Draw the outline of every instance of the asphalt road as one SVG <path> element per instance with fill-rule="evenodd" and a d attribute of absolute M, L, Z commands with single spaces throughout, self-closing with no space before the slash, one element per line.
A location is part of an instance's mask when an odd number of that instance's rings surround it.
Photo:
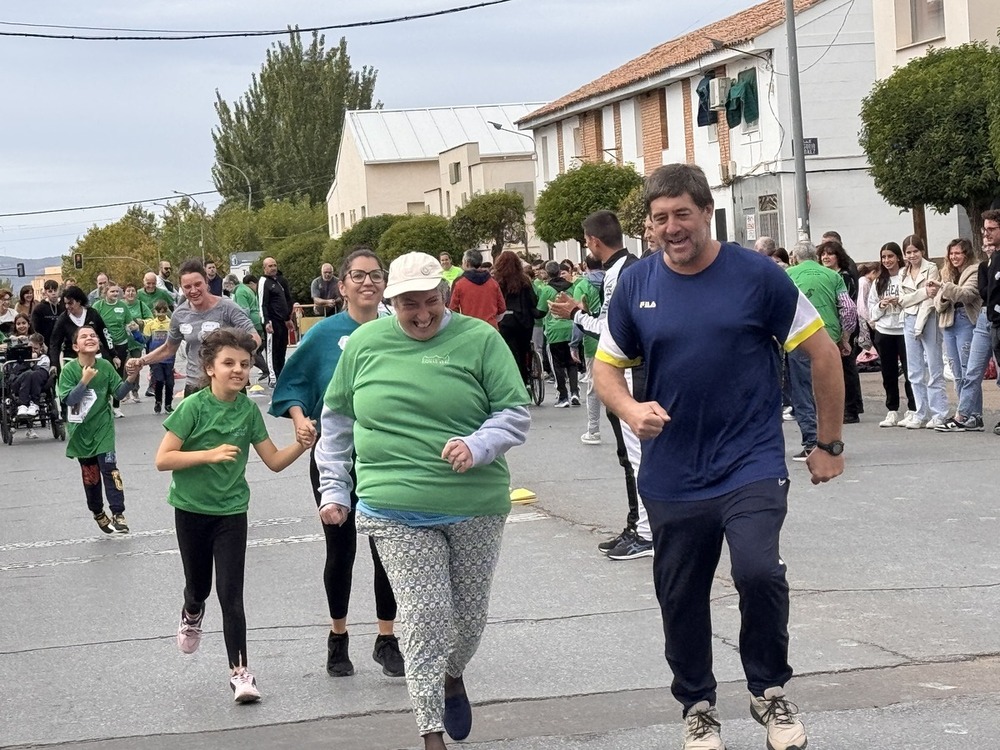
<path fill-rule="evenodd" d="M 50 437 L 0 447 L 0 597 L 5 621 L 0 638 L 0 746 L 162 750 L 177 748 L 338 748 L 379 750 L 419 746 L 403 681 L 385 677 L 369 656 L 376 632 L 369 558 L 359 554 L 351 616 L 353 678 L 332 679 L 324 673 L 326 617 L 321 579 L 323 547 L 303 460 L 277 476 L 252 457 L 249 472 L 253 492 L 246 592 L 251 664 L 264 698 L 257 706 L 232 703 L 217 603 L 209 601 L 202 650 L 188 658 L 177 653 L 174 637 L 183 581 L 165 494 L 169 479 L 151 465 L 162 430 L 148 399 L 116 424 L 132 534 L 110 539 L 99 532 L 86 509 L 75 464 Z M 1000 651 L 996 624 L 1000 594 L 1000 510 L 995 478 L 1000 439 L 989 432 L 957 435 L 879 428 L 878 377 L 867 375 L 868 411 L 859 425 L 847 426 L 848 472 L 833 484 L 813 487 L 802 464 L 791 464 L 792 490 L 782 549 L 792 589 L 791 660 L 798 676 L 787 687 L 810 729 L 810 748 L 988 748 L 1000 746 Z M 500 750 L 603 750 L 680 747 L 679 711 L 671 696 L 648 560 L 609 562 L 594 545 L 623 525 L 625 506 L 613 445 L 583 446 L 584 409 L 537 408 L 529 442 L 510 455 L 515 484 L 536 490 L 538 503 L 515 508 L 508 525 L 486 636 L 465 677 L 475 708 L 475 725 L 466 747 Z M 725 739 L 731 750 L 764 747 L 763 732 L 748 716 L 737 644 L 738 605 L 724 557 L 714 590 L 715 655 Z M 289 422 L 267 419 L 279 446 L 292 439 Z M 987 385 L 988 426 L 999 417 L 996 388 Z M 798 447 L 797 431 L 786 423 L 789 457 Z"/>

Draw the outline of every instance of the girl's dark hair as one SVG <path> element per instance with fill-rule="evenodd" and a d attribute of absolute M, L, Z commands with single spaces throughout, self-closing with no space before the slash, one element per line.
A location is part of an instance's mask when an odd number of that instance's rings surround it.
<path fill-rule="evenodd" d="M 790 265 L 790 259 L 788 253 L 786 249 L 782 247 L 777 247 L 768 257 L 777 258 L 783 263 L 787 266 Z"/>
<path fill-rule="evenodd" d="M 28 292 L 34 292 L 32 285 L 23 285 L 19 291 L 19 304 L 25 304 L 25 298 Z"/>
<path fill-rule="evenodd" d="M 832 239 L 821 242 L 817 249 L 819 255 L 821 260 L 824 254 L 833 254 L 837 259 L 837 263 L 840 271 L 850 271 L 851 260 L 840 242 L 836 240 Z"/>
<path fill-rule="evenodd" d="M 946 282 L 957 283 L 963 271 L 970 266 L 978 262 L 977 256 L 972 244 L 968 239 L 962 238 L 951 240 L 947 248 L 945 257 L 941 272 L 942 280 Z M 953 247 L 958 247 L 962 250 L 965 260 L 961 268 L 955 268 L 950 261 L 950 253 Z"/>
<path fill-rule="evenodd" d="M 62 294 L 63 303 L 68 299 L 78 302 L 84 307 L 89 307 L 89 302 L 87 294 L 78 286 L 70 286 L 65 288 Z"/>
<path fill-rule="evenodd" d="M 352 265 L 355 260 L 362 257 L 372 259 L 376 261 L 380 269 L 385 270 L 381 260 L 373 250 L 366 246 L 358 246 L 349 253 L 343 260 L 340 268 L 339 279 L 344 280 Z"/>
<path fill-rule="evenodd" d="M 906 237 L 901 244 L 903 249 L 911 245 L 917 248 L 926 260 L 927 256 L 927 252 L 926 247 L 921 237 L 911 234 Z"/>
<path fill-rule="evenodd" d="M 881 254 L 887 251 L 891 251 L 897 258 L 900 269 L 904 262 L 902 250 L 898 244 L 894 242 L 888 242 L 882 246 L 879 253 L 880 259 L 880 266 L 879 275 L 875 284 L 877 291 L 880 296 L 884 293 L 889 284 L 890 276 L 889 272 L 881 262 Z"/>
<path fill-rule="evenodd" d="M 250 334 L 238 329 L 224 327 L 211 332 L 202 339 L 199 350 L 199 357 L 203 376 L 199 383 L 199 387 L 204 387 L 208 385 L 210 380 L 207 374 L 208 367 L 212 366 L 217 355 L 224 347 L 230 347 L 246 351 L 252 359 L 257 348 L 257 344 Z"/>
<path fill-rule="evenodd" d="M 500 253 L 495 262 L 492 270 L 493 276 L 502 291 L 505 295 L 518 293 L 532 284 L 530 280 L 523 269 L 523 265 L 519 257 L 513 252 L 508 250 Z"/>

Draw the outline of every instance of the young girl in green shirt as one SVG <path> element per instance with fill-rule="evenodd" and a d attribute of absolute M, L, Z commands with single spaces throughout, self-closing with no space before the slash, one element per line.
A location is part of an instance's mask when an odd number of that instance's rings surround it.
<path fill-rule="evenodd" d="M 210 333 L 202 340 L 199 353 L 205 386 L 184 399 L 163 424 L 167 431 L 155 456 L 156 469 L 173 472 L 167 500 L 175 509 L 176 534 L 185 576 L 184 601 L 176 640 L 182 653 L 195 653 L 200 643 L 205 602 L 211 591 L 214 558 L 217 590 L 222 612 L 224 638 L 230 666 L 230 683 L 236 703 L 248 703 L 261 699 L 254 676 L 247 670 L 246 622 L 243 603 L 243 592 L 247 534 L 247 514 L 250 492 L 245 474 L 249 448 L 251 444 L 267 467 L 275 472 L 282 471 L 313 445 L 313 437 L 303 434 L 298 442 L 278 450 L 270 439 L 259 408 L 244 394 L 257 344 L 246 332 L 224 327 Z"/>

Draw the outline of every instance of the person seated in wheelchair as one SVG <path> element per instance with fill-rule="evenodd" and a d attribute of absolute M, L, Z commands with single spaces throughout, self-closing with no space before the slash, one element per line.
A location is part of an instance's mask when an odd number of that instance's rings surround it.
<path fill-rule="evenodd" d="M 32 334 L 27 337 L 16 337 L 8 341 L 7 358 L 8 363 L 5 374 L 17 405 L 17 420 L 32 423 L 39 414 L 40 405 L 43 401 L 43 394 L 51 398 L 52 392 L 52 377 L 50 371 L 50 362 L 43 336 L 39 334 Z M 27 439 L 35 438 L 33 429 L 29 427 L 26 434 Z"/>

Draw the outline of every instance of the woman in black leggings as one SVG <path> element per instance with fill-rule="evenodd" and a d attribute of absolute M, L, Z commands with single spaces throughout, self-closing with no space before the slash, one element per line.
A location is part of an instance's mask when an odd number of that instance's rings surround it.
<path fill-rule="evenodd" d="M 347 306 L 345 311 L 324 319 L 309 330 L 286 363 L 274 388 L 270 413 L 275 416 L 291 417 L 295 425 L 297 435 L 315 435 L 315 425 L 321 415 L 326 387 L 332 378 L 347 338 L 361 325 L 377 318 L 386 282 L 386 275 L 376 255 L 370 249 L 359 249 L 349 254 L 342 264 L 339 287 Z M 350 659 L 347 620 L 357 546 L 355 516 L 352 512 L 342 526 L 323 523 L 326 545 L 324 582 L 332 625 L 327 640 L 327 671 L 332 676 L 348 676 L 354 674 L 354 666 Z M 394 631 L 397 606 L 388 578 L 373 542 L 369 540 L 374 567 L 374 586 L 379 633 L 374 644 L 373 659 L 382 666 L 384 675 L 397 677 L 405 676 L 404 663 Z M 320 502 L 319 470 L 311 455 L 310 476 L 314 497 L 318 507 Z M 352 502 L 355 507 L 359 499 L 352 492 Z"/>

